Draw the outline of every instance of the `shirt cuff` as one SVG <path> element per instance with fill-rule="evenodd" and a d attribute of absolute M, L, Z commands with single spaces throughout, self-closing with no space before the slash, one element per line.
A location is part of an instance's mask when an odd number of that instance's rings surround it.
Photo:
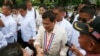
<path fill-rule="evenodd" d="M 79 49 L 80 52 L 85 56 L 86 55 L 86 51 L 82 49 Z"/>

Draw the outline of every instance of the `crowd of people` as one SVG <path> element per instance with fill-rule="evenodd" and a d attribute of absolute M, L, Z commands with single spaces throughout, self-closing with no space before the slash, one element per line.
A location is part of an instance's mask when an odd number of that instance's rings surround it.
<path fill-rule="evenodd" d="M 100 47 L 99 49 L 100 43 L 100 9 L 96 8 L 96 6 L 88 1 L 80 3 L 78 7 L 75 7 L 74 11 L 70 17 L 69 16 L 68 12 L 64 7 L 60 6 L 54 6 L 54 8 L 50 9 L 49 9 L 44 5 L 40 5 L 38 10 L 33 7 L 31 1 L 27 0 L 26 2 L 21 4 L 18 6 L 13 6 L 6 4 L 5 3 L 2 7 L 2 10 L 0 14 L 0 56 L 100 56 Z"/>

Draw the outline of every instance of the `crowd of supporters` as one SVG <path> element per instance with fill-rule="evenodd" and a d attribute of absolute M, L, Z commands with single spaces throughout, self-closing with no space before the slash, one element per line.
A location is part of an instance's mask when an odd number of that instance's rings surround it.
<path fill-rule="evenodd" d="M 2 9 L 0 15 L 0 56 L 100 56 L 100 47 L 99 49 L 100 43 L 100 8 L 97 8 L 96 5 L 92 4 L 88 1 L 80 3 L 79 6 L 75 7 L 73 12 L 71 13 L 67 13 L 70 11 L 67 11 L 64 7 L 60 6 L 54 6 L 54 8 L 50 9 L 45 5 L 40 5 L 38 10 L 33 7 L 31 1 L 28 0 L 23 3 L 17 6 L 18 5 L 14 5 L 11 1 L 9 6 L 6 1 L 2 6 Z M 12 0 L 8 0 L 10 1 Z M 70 15 L 72 16 L 69 16 Z"/>

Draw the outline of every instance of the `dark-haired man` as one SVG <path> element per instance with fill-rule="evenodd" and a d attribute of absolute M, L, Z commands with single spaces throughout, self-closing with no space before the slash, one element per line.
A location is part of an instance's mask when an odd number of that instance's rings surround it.
<path fill-rule="evenodd" d="M 38 17 L 39 13 L 32 5 L 32 2 L 29 0 L 26 1 L 27 13 L 28 11 L 30 15 L 34 17 L 32 18 L 35 19 Z"/>
<path fill-rule="evenodd" d="M 80 9 L 78 17 L 77 17 L 78 21 L 84 22 L 83 23 L 89 23 L 91 20 L 95 19 L 95 13 L 96 13 L 95 9 L 93 5 L 85 5 L 83 8 Z M 74 40 L 75 41 L 74 44 L 75 46 L 77 46 L 77 48 L 80 48 L 78 44 L 79 44 L 77 40 L 78 40 L 78 37 L 79 37 L 79 32 L 74 29 L 73 33 L 74 32 L 74 35 L 73 34 L 74 38 L 72 38 L 72 41 Z M 83 51 L 82 53 L 84 53 Z M 77 38 L 75 39 L 75 38 Z M 77 40 L 76 40 L 77 39 Z M 77 44 L 77 45 L 76 44 Z"/>
<path fill-rule="evenodd" d="M 73 28 L 71 24 L 64 18 L 65 9 L 64 8 L 60 6 L 56 6 L 53 10 L 53 11 L 56 15 L 56 25 L 57 25 L 63 28 L 64 30 L 65 28 L 65 30 L 68 35 L 68 39 L 69 41 L 72 37 L 73 32 Z"/>
<path fill-rule="evenodd" d="M 24 47 L 25 48 L 27 46 L 31 47 L 29 43 L 28 43 L 30 39 L 34 37 L 36 34 L 36 27 L 35 20 L 33 20 L 33 18 L 27 11 L 27 6 L 26 8 L 25 4 L 21 4 L 19 7 L 19 13 L 20 13 L 22 17 L 19 21 L 20 27 L 19 25 L 19 30 L 21 30 L 21 35 L 23 36 L 21 36 L 23 41 L 22 44 Z M 20 39 L 19 38 L 19 40 L 20 40 Z"/>
<path fill-rule="evenodd" d="M 79 17 L 78 20 L 84 22 L 85 23 L 89 23 L 87 22 L 92 21 L 90 20 L 95 18 L 96 10 L 96 8 L 92 5 L 86 5 L 88 6 L 84 6 L 83 9 L 82 7 L 79 13 Z"/>
<path fill-rule="evenodd" d="M 42 55 L 47 56 L 66 56 L 67 47 L 66 49 L 65 44 L 67 40 L 67 35 L 66 31 L 62 28 L 58 27 L 60 26 L 55 25 L 56 21 L 56 17 L 55 13 L 52 12 L 52 11 L 48 11 L 46 12 L 42 15 L 42 19 L 43 21 L 42 22 L 43 24 L 44 25 L 40 26 L 36 39 L 34 43 L 34 45 L 37 51 L 37 56 L 44 56 Z"/>
<path fill-rule="evenodd" d="M 21 17 L 21 16 L 18 11 L 18 6 L 13 6 L 12 9 L 12 16 L 18 25 L 19 20 Z"/>
<path fill-rule="evenodd" d="M 76 22 L 74 24 L 74 28 L 80 32 L 79 40 L 80 46 L 82 49 L 86 50 L 87 54 L 86 56 L 100 56 L 100 17 L 96 17 L 96 18 L 87 24 L 88 23 Z M 76 50 L 74 46 L 73 50 L 76 54 L 79 54 L 79 52 L 76 52 L 77 48 Z M 77 55 L 77 56 L 78 56 L 79 55 Z M 82 56 L 82 55 L 81 54 L 81 56 Z"/>
<path fill-rule="evenodd" d="M 8 44 L 9 43 L 13 43 L 17 41 L 17 35 L 16 31 L 17 25 L 15 21 L 11 15 L 11 6 L 9 5 L 3 5 L 2 8 L 2 12 L 1 19 L 3 22 L 5 26 L 1 28 L 1 32 L 2 32 L 4 36 L 2 37 L 6 38 Z"/>

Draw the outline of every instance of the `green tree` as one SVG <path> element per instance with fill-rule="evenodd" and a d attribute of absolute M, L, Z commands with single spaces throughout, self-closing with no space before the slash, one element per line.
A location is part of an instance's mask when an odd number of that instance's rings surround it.
<path fill-rule="evenodd" d="M 96 2 L 97 7 L 100 7 L 100 0 L 97 0 L 97 4 Z"/>
<path fill-rule="evenodd" d="M 43 4 L 44 2 L 44 0 L 40 0 L 40 3 Z"/>

